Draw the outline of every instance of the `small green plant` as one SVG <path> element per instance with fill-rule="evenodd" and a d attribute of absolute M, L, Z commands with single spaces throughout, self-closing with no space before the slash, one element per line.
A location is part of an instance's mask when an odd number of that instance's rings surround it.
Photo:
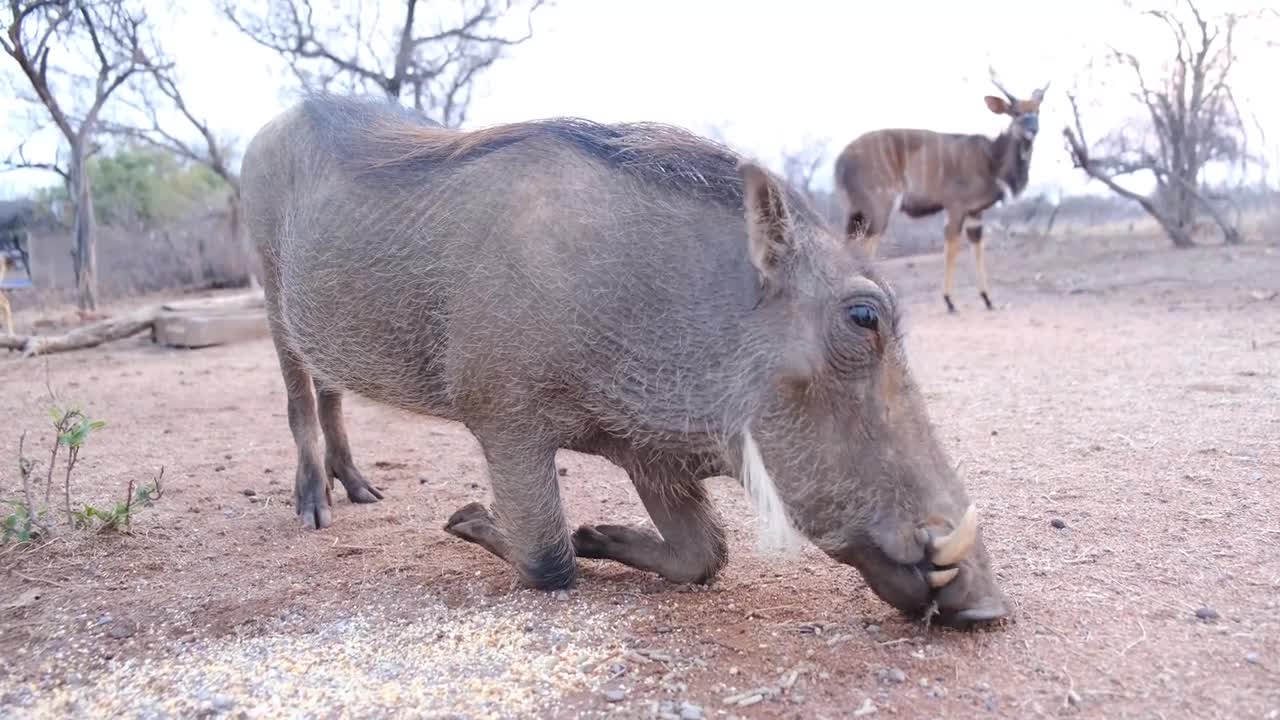
<path fill-rule="evenodd" d="M 29 542 L 42 531 L 47 530 L 43 520 L 44 513 L 33 512 L 34 505 L 32 489 L 32 478 L 36 463 L 25 456 L 25 431 L 19 438 L 18 467 L 23 489 L 23 499 L 17 501 L 9 500 L 4 502 L 14 509 L 0 521 L 3 531 L 0 542 Z"/>
<path fill-rule="evenodd" d="M 133 516 L 140 508 L 152 505 L 162 494 L 163 466 L 154 482 L 135 489 L 135 482 L 131 478 L 124 499 L 107 508 L 86 504 L 77 510 L 72 505 L 72 478 L 82 450 L 93 433 L 107 426 L 104 421 L 90 418 L 77 407 L 63 408 L 55 405 L 49 410 L 54 436 L 44 477 L 43 504 L 38 503 L 36 469 L 39 462 L 26 456 L 25 447 L 26 433 L 21 434 L 18 445 L 18 468 L 22 483 L 22 499 L 0 501 L 12 511 L 0 515 L 0 542 L 26 543 L 43 536 L 52 536 L 52 490 L 59 453 L 66 448 L 66 458 L 62 477 L 63 511 L 66 527 L 71 530 L 96 527 L 100 530 L 128 531 Z"/>
<path fill-rule="evenodd" d="M 5 501 L 5 504 L 13 508 L 13 512 L 5 516 L 2 521 L 3 533 L 0 542 L 7 543 L 13 541 L 21 543 L 29 542 L 36 536 L 35 522 L 25 502 L 19 501 Z"/>
<path fill-rule="evenodd" d="M 161 497 L 163 492 L 161 484 L 164 472 L 162 467 L 159 474 L 153 484 L 138 487 L 135 492 L 134 480 L 130 480 L 124 501 L 115 503 L 111 508 L 99 508 L 86 503 L 82 509 L 73 513 L 77 527 L 90 528 L 96 525 L 99 531 L 127 531 L 131 523 L 132 516 L 140 506 L 150 506 Z"/>
<path fill-rule="evenodd" d="M 46 486 L 46 507 L 48 506 L 49 494 L 52 484 L 52 474 L 59 447 L 68 447 L 68 456 L 64 479 L 64 495 L 66 518 L 69 526 L 74 527 L 76 522 L 72 508 L 70 487 L 71 479 L 81 449 L 91 433 L 105 426 L 105 421 L 89 419 L 76 407 L 64 411 L 56 405 L 50 409 L 56 433 L 56 441 L 51 452 L 50 468 Z"/>

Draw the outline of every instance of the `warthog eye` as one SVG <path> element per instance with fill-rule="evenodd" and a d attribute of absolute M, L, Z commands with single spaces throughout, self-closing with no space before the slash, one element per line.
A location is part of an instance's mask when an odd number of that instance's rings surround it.
<path fill-rule="evenodd" d="M 855 324 L 866 329 L 873 330 L 878 330 L 878 314 L 873 306 L 866 304 L 856 304 L 849 307 L 847 311 L 849 317 Z"/>

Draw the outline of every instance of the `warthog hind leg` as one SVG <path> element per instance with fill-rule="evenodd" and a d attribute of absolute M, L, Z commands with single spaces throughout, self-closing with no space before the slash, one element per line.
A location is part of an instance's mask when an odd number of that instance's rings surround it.
<path fill-rule="evenodd" d="M 700 480 L 692 478 L 648 478 L 632 473 L 636 489 L 658 532 L 646 528 L 618 525 L 582 525 L 573 534 L 574 549 L 579 557 L 613 560 L 638 569 L 653 572 L 675 583 L 703 583 L 712 581 L 727 560 L 727 545 L 720 522 Z"/>
<path fill-rule="evenodd" d="M 288 421 L 297 451 L 294 500 L 297 514 L 303 526 L 310 529 L 322 529 L 332 524 L 331 484 L 325 473 L 319 445 L 319 425 L 311 376 L 296 356 L 278 337 L 274 337 L 288 400 Z"/>
<path fill-rule="evenodd" d="M 342 389 L 322 382 L 317 378 L 315 382 L 317 397 L 319 423 L 326 443 L 325 464 L 325 478 L 336 478 L 342 483 L 350 500 L 356 503 L 373 503 L 383 498 L 383 494 L 366 480 L 354 462 L 343 419 L 342 402 Z"/>

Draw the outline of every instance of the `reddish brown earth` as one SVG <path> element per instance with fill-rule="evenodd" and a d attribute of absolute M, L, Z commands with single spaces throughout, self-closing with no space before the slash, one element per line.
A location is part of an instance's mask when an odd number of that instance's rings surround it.
<path fill-rule="evenodd" d="M 488 495 L 483 463 L 473 439 L 459 426 L 348 399 L 349 428 L 359 464 L 388 497 L 375 505 L 355 506 L 335 489 L 335 526 L 319 533 L 301 531 L 290 508 L 294 459 L 281 380 L 269 341 L 190 352 L 164 350 L 139 339 L 44 359 L 0 358 L 0 498 L 16 497 L 15 451 L 20 431 L 46 455 L 48 387 L 109 423 L 86 447 L 75 484 L 81 500 L 105 504 L 165 466 L 164 496 L 137 516 L 131 534 L 76 535 L 33 546 L 0 545 L 0 717 L 680 717 L 901 717 L 1280 718 L 1280 336 L 1280 245 L 1172 251 L 1153 239 L 1055 239 L 1033 251 L 994 243 L 989 255 L 998 311 L 980 309 L 967 257 L 959 272 L 958 315 L 942 312 L 939 256 L 893 259 L 886 267 L 910 304 L 909 348 L 935 421 L 982 511 L 987 543 L 1016 613 L 1009 622 L 982 632 L 955 632 L 905 621 L 870 593 L 858 575 L 811 550 L 790 560 L 756 556 L 745 495 L 727 478 L 710 483 L 732 530 L 732 561 L 713 587 L 691 591 L 615 564 L 582 560 L 579 588 L 563 597 L 515 589 L 512 572 L 496 559 L 440 530 L 453 509 Z M 571 521 L 641 521 L 644 513 L 621 471 L 595 458 L 562 453 L 563 486 Z"/>

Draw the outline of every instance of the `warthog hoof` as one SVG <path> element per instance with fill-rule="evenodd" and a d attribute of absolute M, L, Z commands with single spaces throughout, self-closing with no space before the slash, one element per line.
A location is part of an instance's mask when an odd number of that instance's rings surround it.
<path fill-rule="evenodd" d="M 481 546 L 500 557 L 505 557 L 505 545 L 497 528 L 495 518 L 486 506 L 478 502 L 472 502 L 454 512 L 448 519 L 443 529 L 447 532 L 461 539 Z"/>
<path fill-rule="evenodd" d="M 331 499 L 330 483 L 318 478 L 302 478 L 298 484 L 298 488 L 295 494 L 297 513 L 303 527 L 307 529 L 316 530 L 327 528 L 332 524 Z"/>
<path fill-rule="evenodd" d="M 335 478 L 341 482 L 350 501 L 354 503 L 373 503 L 384 498 L 383 493 L 371 485 L 350 459 L 342 460 L 341 456 L 335 457 L 330 456 L 325 462 L 328 477 Z"/>
<path fill-rule="evenodd" d="M 613 525 L 601 525 L 597 526 L 583 525 L 572 533 L 572 540 L 575 552 L 578 557 L 592 559 L 612 559 L 620 555 L 616 546 L 620 543 L 625 543 L 636 531 L 629 527 Z"/>

